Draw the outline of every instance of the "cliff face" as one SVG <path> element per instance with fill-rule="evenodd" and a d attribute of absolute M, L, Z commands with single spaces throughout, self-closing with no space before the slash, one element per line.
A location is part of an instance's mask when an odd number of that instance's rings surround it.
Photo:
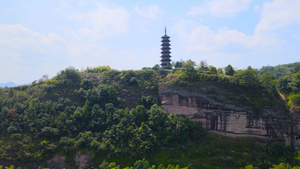
<path fill-rule="evenodd" d="M 257 110 L 245 106 L 221 103 L 210 97 L 209 94 L 204 94 L 208 87 L 195 89 L 195 88 L 173 87 L 160 91 L 160 96 L 162 101 L 162 105 L 165 110 L 170 113 L 183 114 L 193 121 L 202 123 L 204 127 L 210 130 L 220 131 L 226 133 L 243 136 L 252 136 L 268 138 L 286 138 L 290 133 L 290 125 L 289 116 L 285 113 L 278 110 L 274 107 L 267 107 Z M 210 87 L 209 90 L 213 90 L 217 87 Z M 218 95 L 224 100 L 226 97 Z"/>

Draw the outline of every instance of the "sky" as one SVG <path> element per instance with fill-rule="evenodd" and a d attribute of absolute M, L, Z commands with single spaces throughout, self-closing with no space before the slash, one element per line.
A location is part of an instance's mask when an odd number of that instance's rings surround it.
<path fill-rule="evenodd" d="M 160 64 L 161 38 L 164 34 L 165 25 L 171 41 L 171 59 L 175 61 L 191 59 L 198 64 L 202 61 L 206 61 L 208 65 L 222 68 L 230 64 L 237 69 L 244 69 L 250 66 L 254 68 L 260 68 L 268 65 L 273 66 L 300 61 L 300 0 L 190 0 L 186 1 L 178 0 L 145 0 L 141 1 L 127 0 L 34 0 L 21 1 L 17 0 L 0 0 L 0 83 L 12 81 L 18 84 L 30 83 L 47 74 L 50 78 L 69 66 L 82 70 L 88 67 L 107 66 L 119 70 L 136 70 L 146 67 L 152 67 L 156 64 Z"/>

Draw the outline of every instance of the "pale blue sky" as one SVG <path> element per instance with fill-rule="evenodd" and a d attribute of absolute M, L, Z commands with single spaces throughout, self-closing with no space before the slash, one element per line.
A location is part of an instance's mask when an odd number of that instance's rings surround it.
<path fill-rule="evenodd" d="M 206 60 L 208 64 L 218 67 L 224 67 L 230 64 L 237 69 L 243 69 L 250 65 L 255 68 L 259 68 L 263 66 L 289 63 L 300 61 L 300 0 L 220 0 L 202 1 L 191 0 L 187 1 L 177 0 L 146 0 L 142 1 L 124 0 L 91 0 L 87 1 L 73 0 L 28 0 L 24 1 L 10 0 L 0 0 L 0 83 L 13 81 L 19 84 L 31 82 L 40 78 L 47 73 L 51 78 L 61 70 L 69 66 L 73 66 L 78 69 L 106 65 L 118 70 L 139 69 L 143 67 L 151 67 L 160 63 L 160 51 L 161 37 L 164 33 L 164 27 L 167 26 L 168 34 L 171 38 L 171 53 L 173 61 L 193 59 L 197 64 L 202 60 Z"/>

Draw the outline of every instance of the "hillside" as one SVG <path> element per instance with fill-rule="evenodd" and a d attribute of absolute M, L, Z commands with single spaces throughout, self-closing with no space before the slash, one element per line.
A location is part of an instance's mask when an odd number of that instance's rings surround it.
<path fill-rule="evenodd" d="M 289 73 L 296 73 L 300 68 L 300 62 L 296 62 L 294 63 L 286 64 L 274 66 L 264 66 L 258 71 L 258 75 L 262 75 L 268 72 L 274 76 L 277 79 L 281 78 L 285 76 Z"/>
<path fill-rule="evenodd" d="M 36 165 L 48 166 L 47 161 L 52 160 L 55 155 L 65 156 L 67 164 L 75 166 L 86 165 L 76 161 L 75 157 L 82 155 L 89 155 L 91 165 L 99 165 L 105 160 L 119 163 L 122 167 L 131 165 L 139 159 L 146 158 L 152 164 L 158 166 L 158 164 L 188 166 L 192 168 L 237 168 L 252 164 L 265 168 L 283 161 L 293 163 L 292 151 L 279 142 L 264 144 L 265 140 L 260 140 L 244 138 L 228 138 L 209 133 L 198 123 L 194 123 L 182 115 L 169 114 L 160 106 L 162 102 L 161 92 L 178 88 L 204 94 L 209 99 L 221 105 L 239 107 L 244 111 L 255 112 L 257 117 L 268 118 L 285 118 L 288 112 L 276 89 L 274 79 L 268 75 L 258 76 L 255 70 L 250 69 L 237 71 L 233 76 L 226 76 L 221 74 L 205 73 L 195 69 L 186 69 L 169 71 L 148 69 L 133 71 L 118 71 L 102 66 L 103 67 L 89 68 L 80 72 L 72 68 L 67 68 L 51 79 L 40 79 L 37 83 L 11 88 L 0 88 L 0 114 L 1 150 L 0 163 L 26 165 L 17 161 L 26 162 L 30 166 L 34 162 L 40 162 Z M 282 134 L 280 130 L 271 137 L 281 138 Z M 265 111 L 265 107 L 271 108 L 277 111 Z M 275 153 L 272 147 L 276 147 Z"/>
<path fill-rule="evenodd" d="M 300 111 L 300 89 L 299 91 L 300 85 L 300 62 L 295 62 L 295 63 L 280 65 L 272 67 L 273 66 L 266 66 L 261 69 L 258 73 L 258 75 L 268 74 L 268 73 L 273 75 L 277 80 L 277 84 L 276 84 L 278 89 L 284 97 L 285 98 L 287 98 L 287 103 L 289 108 L 292 113 L 299 113 Z"/>

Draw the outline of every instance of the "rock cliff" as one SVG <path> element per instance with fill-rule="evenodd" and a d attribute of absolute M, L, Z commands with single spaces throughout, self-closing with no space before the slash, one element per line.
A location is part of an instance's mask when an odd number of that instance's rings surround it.
<path fill-rule="evenodd" d="M 220 88 L 213 86 L 195 88 L 181 87 L 176 87 L 174 86 L 160 91 L 160 95 L 163 108 L 169 113 L 183 114 L 193 121 L 202 123 L 203 126 L 209 130 L 214 130 L 241 136 L 249 136 L 282 139 L 287 139 L 290 135 L 290 119 L 287 113 L 277 109 L 276 107 L 265 107 L 260 109 L 256 109 L 241 105 L 228 104 L 217 101 L 219 97 L 223 100 L 229 99 L 223 95 L 219 95 L 214 97 L 204 92 L 208 90 L 220 90 Z"/>

